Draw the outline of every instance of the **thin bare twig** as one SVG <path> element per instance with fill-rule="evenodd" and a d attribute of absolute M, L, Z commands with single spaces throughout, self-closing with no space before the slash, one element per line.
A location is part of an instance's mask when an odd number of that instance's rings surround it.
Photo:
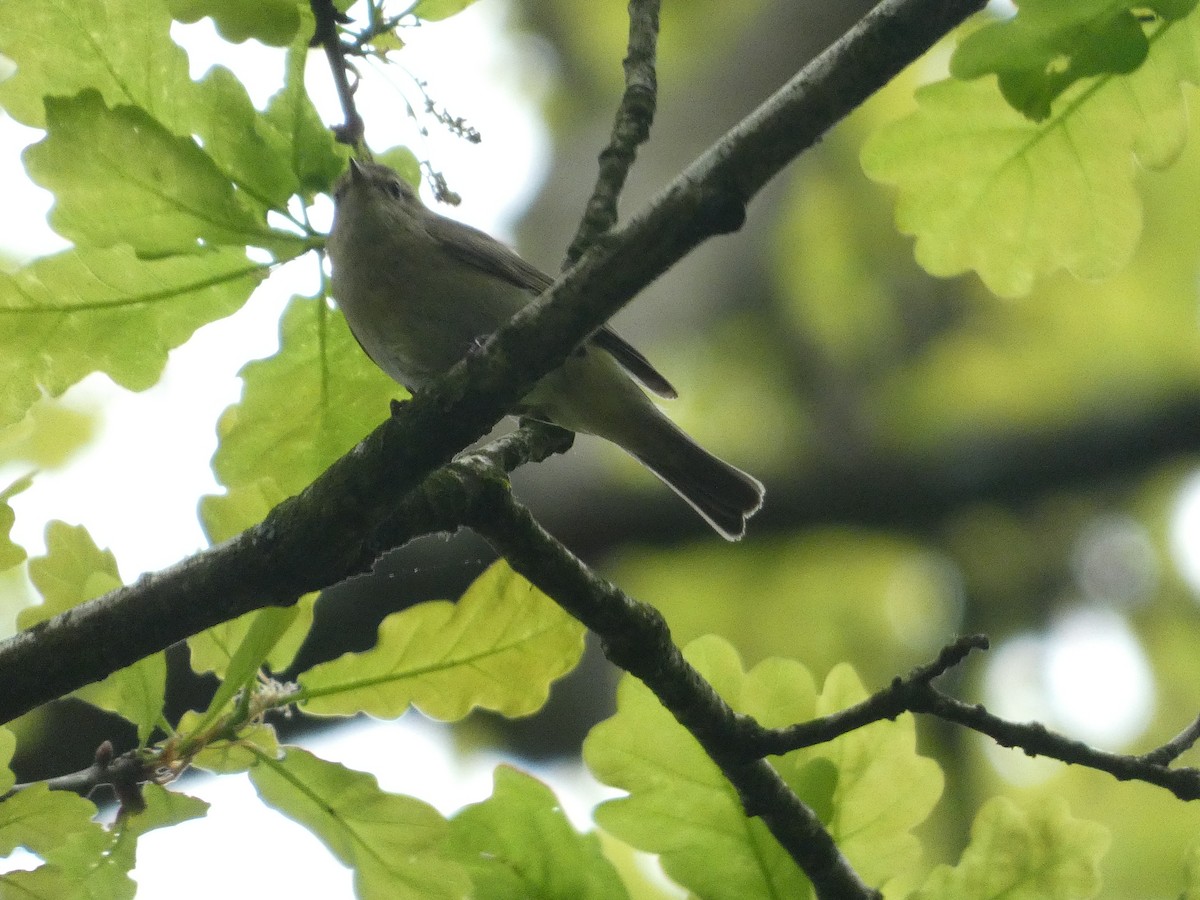
<path fill-rule="evenodd" d="M 1164 766 L 1168 765 L 1193 746 L 1200 737 L 1200 715 L 1193 722 L 1178 735 L 1164 744 L 1140 757 L 1145 762 Z"/>
<path fill-rule="evenodd" d="M 830 741 L 842 735 L 876 721 L 895 718 L 906 711 L 911 711 L 914 698 L 929 688 L 932 680 L 962 662 L 971 651 L 988 649 L 988 639 L 981 634 L 961 637 L 944 648 L 933 662 L 916 668 L 904 678 L 896 677 L 889 686 L 856 705 L 827 716 L 779 729 L 761 729 L 755 734 L 751 728 L 744 736 L 746 752 L 753 755 L 780 755 L 798 749 Z"/>
<path fill-rule="evenodd" d="M 1101 750 L 1050 730 L 1038 722 L 1018 723 L 997 717 L 980 704 L 969 704 L 946 695 L 931 684 L 932 680 L 960 662 L 973 650 L 988 649 L 986 636 L 966 636 L 945 647 L 935 662 L 919 667 L 857 705 L 821 718 L 778 729 L 759 729 L 756 723 L 743 723 L 743 736 L 747 754 L 781 754 L 828 741 L 855 729 L 908 712 L 932 715 L 984 734 L 1001 746 L 1020 749 L 1029 756 L 1042 756 L 1104 772 L 1122 781 L 1137 780 L 1166 789 L 1183 801 L 1200 799 L 1200 770 L 1188 767 L 1170 768 L 1170 764 L 1200 739 L 1200 717 L 1172 740 L 1142 755 L 1123 755 Z"/>
<path fill-rule="evenodd" d="M 134 814 L 144 809 L 144 800 L 141 791 L 142 784 L 156 780 L 153 759 L 138 748 L 115 757 L 112 744 L 106 740 L 100 744 L 96 751 L 93 763 L 86 768 L 40 782 L 16 785 L 0 797 L 0 803 L 35 784 L 44 784 L 51 790 L 71 791 L 86 797 L 99 786 L 110 786 L 118 798 L 121 814 Z"/>
<path fill-rule="evenodd" d="M 623 63 L 626 86 L 616 113 L 609 143 L 599 155 L 599 171 L 596 184 L 586 205 L 584 215 L 566 254 L 567 266 L 574 264 L 593 243 L 616 223 L 618 199 L 636 156 L 637 147 L 648 139 L 656 109 L 657 95 L 656 52 L 659 23 L 660 0 L 630 0 L 628 51 Z"/>
<path fill-rule="evenodd" d="M 350 82 L 348 70 L 338 29 L 338 22 L 345 19 L 335 8 L 332 0 L 310 0 L 310 5 L 316 19 L 316 26 L 312 43 L 323 47 L 329 65 L 345 120 L 343 124 L 333 129 L 339 141 L 355 148 L 361 145 L 365 129 L 364 121 L 358 112 L 354 100 L 354 90 Z"/>
<path fill-rule="evenodd" d="M 1161 760 L 1173 758 L 1179 738 L 1143 756 L 1116 754 L 1098 749 L 1050 730 L 1040 723 L 1014 723 L 995 716 L 980 705 L 968 704 L 950 697 L 931 687 L 915 693 L 909 708 L 914 712 L 923 712 L 961 725 L 988 736 L 1001 746 L 1017 748 L 1030 756 L 1043 756 L 1104 772 L 1121 781 L 1137 780 L 1163 788 L 1184 801 L 1200 799 L 1200 770 L 1188 767 L 1170 768 Z M 1193 735 L 1196 728 L 1194 724 L 1184 735 Z"/>

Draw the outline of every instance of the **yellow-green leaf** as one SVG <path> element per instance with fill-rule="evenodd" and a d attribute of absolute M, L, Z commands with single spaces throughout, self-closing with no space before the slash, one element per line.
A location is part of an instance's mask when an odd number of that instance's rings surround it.
<path fill-rule="evenodd" d="M 570 824 L 551 789 L 533 777 L 508 766 L 497 766 L 494 775 L 494 790 L 490 799 L 465 807 L 451 819 L 449 849 L 471 875 L 476 895 L 491 900 L 523 900 L 536 897 L 542 900 L 624 900 L 628 895 L 612 863 L 605 857 L 596 834 L 579 835 Z"/>
<path fill-rule="evenodd" d="M 747 819 L 736 791 L 696 741 L 641 683 L 626 675 L 618 690 L 618 714 L 594 728 L 584 744 L 584 759 L 594 774 L 604 782 L 630 792 L 627 797 L 602 803 L 595 815 L 601 827 L 644 851 L 659 854 L 665 872 L 690 891 L 705 898 L 810 897 L 812 885 L 759 819 Z M 911 830 L 929 814 L 941 792 L 942 778 L 937 764 L 915 752 L 915 728 L 910 716 L 874 724 L 831 742 L 770 759 L 781 776 L 820 817 L 843 852 L 867 882 L 875 885 L 909 876 L 921 849 Z M 711 636 L 689 644 L 684 655 L 736 711 L 754 716 L 766 727 L 777 727 L 833 712 L 867 696 L 849 666 L 835 667 L 819 694 L 810 673 L 798 662 L 773 658 L 744 673 L 737 652 L 723 639 Z"/>
<path fill-rule="evenodd" d="M 200 255 L 142 261 L 127 247 L 75 249 L 37 260 L 11 274 L 0 273 L 0 407 L 0 426 L 20 420 L 43 392 L 55 397 L 90 373 L 99 370 L 129 390 L 143 390 L 157 383 L 169 351 L 183 343 L 202 325 L 235 312 L 269 271 L 268 266 L 249 261 L 242 250 L 220 249 Z"/>
<path fill-rule="evenodd" d="M 265 659 L 260 659 L 255 668 L 265 663 L 272 671 L 280 672 L 289 667 L 310 629 L 313 621 L 313 609 L 319 594 L 313 592 L 302 597 L 290 609 L 291 615 L 283 617 L 265 610 L 257 610 L 211 628 L 187 640 L 192 668 L 197 673 L 211 672 L 222 678 L 239 677 L 230 670 L 240 650 L 248 664 L 251 651 L 246 640 L 253 640 L 266 654 Z M 256 628 L 266 629 L 271 635 L 252 635 Z M 274 627 L 285 623 L 287 627 L 280 633 L 275 633 Z M 264 615 L 269 624 L 258 624 Z M 270 643 L 269 649 L 265 644 L 262 640 Z"/>
<path fill-rule="evenodd" d="M 72 98 L 46 98 L 47 137 L 25 150 L 23 157 L 32 178 L 55 193 L 56 201 L 48 219 L 56 231 L 79 244 L 102 247 L 126 243 L 142 256 L 153 257 L 201 252 L 214 245 L 270 247 L 289 240 L 303 248 L 299 238 L 267 228 L 264 209 L 240 192 L 190 136 L 177 136 L 139 107 L 125 106 L 108 107 L 99 92 L 87 90 Z"/>
<path fill-rule="evenodd" d="M 411 11 L 414 16 L 427 21 L 436 21 L 451 17 L 473 4 L 477 0 L 420 0 Z"/>
<path fill-rule="evenodd" d="M 47 555 L 32 559 L 29 564 L 29 577 L 44 599 L 42 605 L 27 607 L 18 614 L 18 626 L 24 629 L 122 585 L 113 554 L 97 547 L 84 527 L 53 521 L 46 528 Z M 165 654 L 157 653 L 113 673 L 101 681 L 87 686 L 76 693 L 79 698 L 124 717 L 136 725 L 140 741 L 144 744 L 160 718 L 165 695 L 166 673 Z"/>
<path fill-rule="evenodd" d="M 345 865 L 353 868 L 356 897 L 360 900 L 453 900 L 469 896 L 471 882 L 461 866 L 447 858 L 442 849 L 448 830 L 446 821 L 430 806 L 414 798 L 382 792 L 373 776 L 319 759 L 306 751 L 292 748 L 279 760 L 262 757 L 250 772 L 251 780 L 264 802 L 308 828 Z"/>
<path fill-rule="evenodd" d="M 1005 797 L 996 797 L 984 804 L 971 828 L 971 840 L 956 867 L 943 865 L 934 870 L 912 900 L 956 900 L 968 897 L 1003 897 L 1007 900 L 1087 900 L 1100 892 L 1099 863 L 1109 844 L 1109 834 L 1103 826 L 1071 817 L 1064 800 L 1049 797 L 1024 809 Z"/>
<path fill-rule="evenodd" d="M 8 501 L 14 496 L 29 487 L 32 482 L 32 476 L 27 475 L 13 481 L 10 485 L 0 492 L 0 572 L 22 562 L 27 557 L 24 549 L 11 540 L 11 529 L 15 521 L 15 515 Z"/>
<path fill-rule="evenodd" d="M 179 102 L 189 86 L 187 55 L 169 36 L 171 19 L 162 0 L 5 0 L 0 5 L 0 52 L 17 63 L 16 74 L 0 83 L 0 103 L 15 120 L 36 128 L 45 128 L 45 96 L 70 96 L 86 89 L 97 89 L 110 105 L 129 104 L 141 107 L 180 134 L 185 106 Z"/>
<path fill-rule="evenodd" d="M 239 43 L 252 38 L 272 46 L 284 46 L 293 39 L 300 26 L 299 0 L 256 0 L 250 3 L 243 0 L 169 0 L 170 13 L 181 22 L 192 23 L 207 16 L 212 18 L 220 35 L 230 42 Z"/>
<path fill-rule="evenodd" d="M 341 315 L 329 310 L 322 299 L 296 297 L 292 300 L 282 318 L 280 350 L 272 357 L 248 363 L 240 373 L 244 383 L 241 401 L 224 412 L 218 424 L 219 446 L 213 460 L 214 473 L 228 493 L 202 499 L 201 516 L 211 541 L 220 541 L 256 523 L 278 501 L 299 492 L 387 416 L 390 401 L 401 389 L 368 360 L 350 333 Z"/>
<path fill-rule="evenodd" d="M 548 598 L 500 561 L 492 565 L 469 588 L 457 604 L 446 601 L 427 602 L 388 617 L 380 624 L 378 645 L 364 653 L 351 653 L 313 668 L 299 677 L 301 706 L 307 713 L 319 715 L 351 715 L 361 711 L 383 718 L 399 717 L 412 703 L 434 718 L 454 721 L 478 706 L 510 716 L 530 715 L 545 703 L 551 682 L 575 667 L 582 653 L 584 628 Z"/>
<path fill-rule="evenodd" d="M 895 185 L 899 191 L 895 221 L 903 232 L 917 236 L 916 258 L 930 273 L 946 277 L 974 269 L 993 292 L 1008 296 L 1027 293 L 1036 278 L 1064 268 L 1080 278 L 1101 278 L 1117 272 L 1128 262 L 1140 234 L 1143 208 L 1134 186 L 1135 158 L 1147 167 L 1162 167 L 1174 161 L 1184 145 L 1186 120 L 1180 81 L 1200 81 L 1200 15 L 1193 11 L 1187 18 L 1164 24 L 1152 38 L 1148 59 L 1129 75 L 1109 75 L 1077 83 L 1056 102 L 1054 114 L 1036 124 L 1009 107 L 993 79 L 937 82 L 917 91 L 917 111 L 879 131 L 864 146 L 861 160 L 870 177 Z"/>
<path fill-rule="evenodd" d="M 243 729 L 234 740 L 217 740 L 209 744 L 193 758 L 192 763 L 195 767 L 218 774 L 231 774 L 246 771 L 261 757 L 277 758 L 280 754 L 278 736 L 273 726 L 258 723 Z M 178 726 L 179 733 L 187 735 L 195 731 L 201 720 L 200 714 L 190 710 L 181 719 Z"/>
<path fill-rule="evenodd" d="M 44 858 L 52 854 L 65 843 L 80 834 L 103 837 L 103 828 L 92 821 L 97 811 L 95 805 L 88 800 L 70 792 L 52 791 L 43 784 L 36 784 L 18 792 L 0 804 L 0 856 L 8 856 L 18 847 L 23 847 Z"/>

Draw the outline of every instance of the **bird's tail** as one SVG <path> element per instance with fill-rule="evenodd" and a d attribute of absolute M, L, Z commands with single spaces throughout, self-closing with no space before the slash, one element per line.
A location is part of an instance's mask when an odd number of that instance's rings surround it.
<path fill-rule="evenodd" d="M 758 480 L 707 451 L 655 408 L 652 413 L 642 424 L 636 443 L 627 438 L 621 441 L 622 446 L 685 500 L 724 538 L 733 541 L 743 538 L 747 519 L 763 506 L 765 488 Z"/>
<path fill-rule="evenodd" d="M 658 476 L 728 540 L 738 540 L 745 534 L 746 520 L 762 507 L 765 490 L 759 481 L 706 451 L 668 419 L 607 354 L 585 352 L 568 358 L 563 367 L 547 376 L 527 398 L 525 410 L 568 429 L 594 434 L 620 446 Z"/>

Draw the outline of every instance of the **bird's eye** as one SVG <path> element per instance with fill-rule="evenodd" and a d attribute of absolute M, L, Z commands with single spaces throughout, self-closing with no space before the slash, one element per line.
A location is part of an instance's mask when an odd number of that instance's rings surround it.
<path fill-rule="evenodd" d="M 394 199 L 399 200 L 403 198 L 404 194 L 401 184 L 397 181 L 392 180 L 387 182 L 387 189 L 389 193 Z"/>

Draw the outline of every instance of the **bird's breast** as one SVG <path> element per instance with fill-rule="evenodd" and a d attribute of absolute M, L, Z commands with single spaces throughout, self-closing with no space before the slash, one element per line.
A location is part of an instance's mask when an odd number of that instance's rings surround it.
<path fill-rule="evenodd" d="M 494 332 L 528 301 L 528 295 L 516 287 L 449 257 L 434 246 L 421 253 L 397 253 L 394 248 L 361 245 L 357 248 L 331 248 L 334 294 L 357 340 L 375 363 L 394 379 L 413 389 L 448 369 L 468 351 L 473 342 Z"/>

